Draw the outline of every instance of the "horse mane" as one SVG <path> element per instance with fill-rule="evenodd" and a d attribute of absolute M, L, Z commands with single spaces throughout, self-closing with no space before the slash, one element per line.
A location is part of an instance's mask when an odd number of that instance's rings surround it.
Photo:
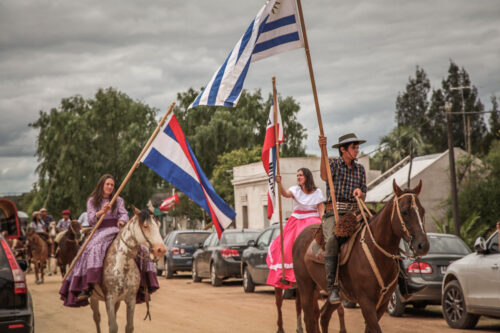
<path fill-rule="evenodd" d="M 386 206 L 394 200 L 394 196 L 393 194 L 390 198 L 378 212 L 370 219 L 369 220 L 369 224 L 371 224 L 378 216 L 384 209 Z M 414 193 L 411 189 L 407 188 L 408 189 L 402 190 L 402 194 L 405 194 Z"/>
<path fill-rule="evenodd" d="M 144 208 L 146 209 L 142 209 L 138 215 L 139 221 L 140 224 L 142 225 L 149 217 L 151 213 L 148 209 Z"/>

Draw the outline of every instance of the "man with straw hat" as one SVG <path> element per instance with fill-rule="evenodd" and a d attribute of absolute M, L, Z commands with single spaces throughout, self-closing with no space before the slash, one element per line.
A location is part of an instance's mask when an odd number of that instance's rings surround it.
<path fill-rule="evenodd" d="M 340 218 L 348 212 L 357 209 L 356 196 L 364 200 L 367 191 L 366 180 L 366 173 L 364 167 L 355 161 L 359 151 L 359 145 L 367 141 L 359 139 L 353 132 L 339 137 L 338 143 L 331 147 L 339 149 L 339 157 L 328 159 L 334 187 L 338 213 Z M 322 162 L 321 165 L 321 177 L 326 183 L 327 200 L 325 203 L 325 213 L 322 219 L 322 227 L 326 243 L 325 248 L 325 268 L 328 285 L 329 299 L 329 303 L 339 303 L 338 287 L 335 283 L 338 264 L 338 257 L 340 245 L 338 237 L 334 235 L 333 229 L 336 222 L 334 213 L 325 164 Z M 326 146 L 327 141 L 325 136 L 320 136 L 318 142 L 320 146 Z M 329 158 L 322 153 L 328 149 L 322 149 L 321 162 Z"/>

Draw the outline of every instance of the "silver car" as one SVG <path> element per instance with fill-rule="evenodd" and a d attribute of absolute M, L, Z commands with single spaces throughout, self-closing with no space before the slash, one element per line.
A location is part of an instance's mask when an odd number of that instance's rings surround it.
<path fill-rule="evenodd" d="M 443 314 L 449 326 L 453 328 L 466 329 L 474 328 L 481 314 L 500 318 L 500 254 L 498 245 L 499 239 L 498 230 L 486 241 L 480 236 L 476 241 L 474 247 L 476 252 L 468 255 L 448 266 L 443 282 L 442 302 Z"/>

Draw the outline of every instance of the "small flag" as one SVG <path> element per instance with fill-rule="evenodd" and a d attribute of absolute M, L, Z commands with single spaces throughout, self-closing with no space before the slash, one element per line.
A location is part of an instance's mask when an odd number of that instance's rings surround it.
<path fill-rule="evenodd" d="M 174 207 L 177 204 L 179 204 L 179 198 L 177 193 L 175 193 L 175 194 L 165 199 L 160 206 L 160 211 L 167 211 Z"/>
<path fill-rule="evenodd" d="M 276 194 L 275 187 L 276 181 L 276 161 L 277 159 L 275 133 L 273 104 L 272 102 L 269 117 L 267 123 L 266 131 L 262 154 L 262 161 L 266 172 L 268 176 L 268 196 L 267 215 L 268 219 L 271 219 L 274 210 Z M 280 143 L 284 141 L 284 136 L 280 112 L 279 111 L 279 105 L 277 105 L 277 115 L 278 137 Z"/>
<path fill-rule="evenodd" d="M 184 135 L 184 134 L 174 114 L 170 119 L 163 127 L 143 157 L 141 161 L 155 172 L 189 197 L 209 213 L 216 228 L 219 238 L 225 228 L 227 228 L 237 214 L 234 211 L 223 199 L 218 196 L 213 187 L 203 172 Z"/>
<path fill-rule="evenodd" d="M 225 106 L 234 107 L 238 103 L 246 76 L 251 62 L 256 61 L 289 50 L 304 47 L 302 35 L 299 24 L 295 0 L 269 0 L 260 10 L 255 18 L 229 55 L 223 65 L 216 71 L 208 84 L 189 107 L 190 109 L 199 105 L 216 106 Z"/>

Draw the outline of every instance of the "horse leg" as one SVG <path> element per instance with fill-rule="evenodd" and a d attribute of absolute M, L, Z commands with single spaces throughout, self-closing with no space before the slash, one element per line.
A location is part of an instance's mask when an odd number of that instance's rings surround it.
<path fill-rule="evenodd" d="M 321 311 L 320 310 L 318 301 L 319 295 L 319 291 L 316 287 L 314 290 L 313 302 L 314 308 L 314 312 L 315 322 L 314 320 L 315 326 L 315 331 L 319 333 L 320 331 L 319 320 Z"/>
<path fill-rule="evenodd" d="M 340 303 L 338 304 L 332 304 L 327 301 L 323 306 L 321 309 L 320 324 L 322 333 L 327 333 L 330 320 L 332 315 L 335 310 L 342 311 L 342 320 L 341 316 L 339 312 L 339 318 L 341 321 L 341 324 L 340 333 L 345 333 L 345 325 L 343 328 L 343 308 Z"/>
<path fill-rule="evenodd" d="M 99 301 L 93 297 L 91 297 L 90 300 L 90 304 L 91 310 L 92 308 L 94 322 L 96 326 L 97 333 L 101 333 L 100 326 L 100 322 L 101 318 L 99 308 Z"/>
<path fill-rule="evenodd" d="M 365 327 L 365 333 L 380 333 L 382 332 L 378 322 L 376 306 L 371 300 L 365 299 L 360 299 L 359 302 L 365 322 L 366 326 Z"/>
<path fill-rule="evenodd" d="M 46 262 L 42 263 L 44 264 L 40 264 L 41 268 L 41 283 L 44 283 L 44 269 L 46 265 Z"/>
<path fill-rule="evenodd" d="M 116 302 L 115 301 L 112 297 L 108 296 L 106 298 L 106 308 L 108 317 L 108 321 L 109 333 L 117 333 L 118 331 L 118 327 L 116 319 L 115 310 L 115 306 Z"/>
<path fill-rule="evenodd" d="M 341 304 L 337 309 L 338 317 L 339 317 L 340 329 L 339 333 L 346 333 L 345 319 L 344 315 L 345 313 L 344 308 Z"/>
<path fill-rule="evenodd" d="M 296 292 L 296 297 L 295 302 L 297 318 L 297 326 L 296 333 L 303 333 L 302 319 L 301 310 L 302 312 L 300 293 L 297 287 Z"/>
<path fill-rule="evenodd" d="M 304 319 L 307 333 L 319 333 L 317 330 L 317 322 L 315 323 L 316 318 L 315 317 L 314 308 L 315 296 L 314 298 L 315 288 L 314 283 L 311 278 L 306 281 L 302 281 L 298 286 L 299 291 L 301 299 L 301 303 L 305 305 L 302 308 L 304 312 Z"/>
<path fill-rule="evenodd" d="M 133 333 L 134 327 L 134 322 L 133 324 L 134 317 L 134 313 L 136 302 L 135 294 L 126 302 L 127 308 L 127 316 L 126 333 Z"/>
<path fill-rule="evenodd" d="M 34 261 L 34 265 L 35 275 L 36 280 L 35 283 L 38 284 L 40 283 L 39 278 L 39 263 L 38 261 Z"/>
<path fill-rule="evenodd" d="M 282 309 L 283 296 L 282 289 L 277 287 L 274 288 L 275 302 L 276 306 L 278 315 L 277 324 L 278 328 L 277 333 L 284 333 L 283 327 L 282 312 L 281 307 Z"/>

